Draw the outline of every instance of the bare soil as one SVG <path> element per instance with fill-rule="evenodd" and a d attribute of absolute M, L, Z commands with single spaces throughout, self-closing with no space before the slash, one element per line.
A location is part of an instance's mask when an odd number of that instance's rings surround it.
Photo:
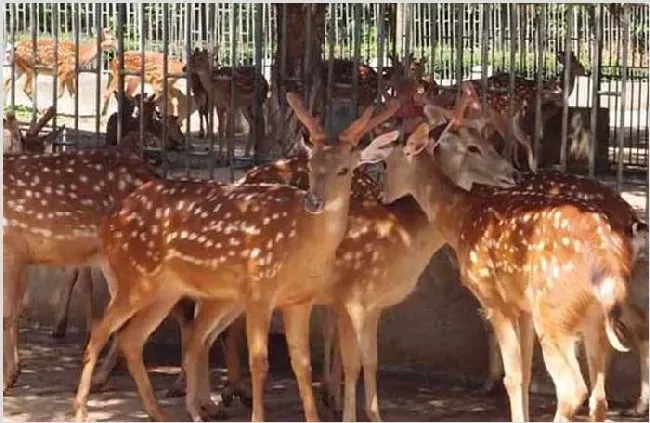
<path fill-rule="evenodd" d="M 21 330 L 21 352 L 23 371 L 17 384 L 4 396 L 4 421 L 66 421 L 72 418 L 72 401 L 76 388 L 80 371 L 83 337 L 71 332 L 64 340 L 53 340 L 48 329 L 23 320 Z M 379 373 L 379 406 L 386 421 L 506 421 L 510 418 L 507 399 L 502 392 L 492 396 L 483 396 L 472 393 L 474 388 L 441 381 L 424 373 L 390 370 Z M 267 380 L 265 398 L 266 418 L 270 421 L 300 421 L 304 419 L 297 389 L 288 361 L 283 336 L 271 336 L 270 341 L 270 372 Z M 101 391 L 90 395 L 89 407 L 90 419 L 94 421 L 148 421 L 132 380 L 125 370 L 119 369 Z M 145 361 L 162 407 L 171 421 L 189 421 L 184 409 L 183 398 L 164 398 L 166 390 L 175 380 L 179 371 L 180 349 L 149 343 L 145 349 Z M 556 400 L 552 396 L 532 395 L 531 406 L 532 421 L 551 421 Z M 219 348 L 213 348 L 211 377 L 214 400 L 219 400 L 218 394 L 224 385 L 225 371 L 218 353 Z M 236 400 L 227 410 L 229 421 L 245 421 L 250 419 L 249 409 Z M 620 404 L 610 404 L 612 420 L 647 421 L 647 417 L 635 418 L 619 414 Z M 358 419 L 364 422 L 362 388 L 358 389 Z M 332 419 L 333 415 L 321 406 L 321 419 Z M 582 409 L 577 421 L 587 421 L 586 409 Z M 318 379 L 317 368 L 313 378 Z"/>

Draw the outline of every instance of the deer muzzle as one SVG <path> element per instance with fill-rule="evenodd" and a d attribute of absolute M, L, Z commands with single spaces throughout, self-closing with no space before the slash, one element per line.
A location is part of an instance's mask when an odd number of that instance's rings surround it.
<path fill-rule="evenodd" d="M 304 207 L 307 212 L 313 214 L 321 214 L 324 210 L 324 201 L 320 197 L 315 194 L 308 192 L 305 198 L 304 203 Z"/>

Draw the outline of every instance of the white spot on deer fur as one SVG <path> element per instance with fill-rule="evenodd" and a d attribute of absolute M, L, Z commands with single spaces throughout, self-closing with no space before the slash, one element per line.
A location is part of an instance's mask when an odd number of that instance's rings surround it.
<path fill-rule="evenodd" d="M 205 242 L 205 246 L 207 247 L 211 247 L 213 245 L 213 241 L 209 239 L 208 238 Z"/>
<path fill-rule="evenodd" d="M 477 263 L 478 261 L 478 256 L 476 251 L 475 250 L 471 250 L 469 254 L 469 259 L 471 263 Z"/>
<path fill-rule="evenodd" d="M 250 254 L 250 258 L 257 258 L 261 252 L 262 251 L 258 248 L 255 248 L 251 250 Z"/>
<path fill-rule="evenodd" d="M 270 223 L 270 219 L 269 217 L 265 217 L 263 220 L 263 225 L 268 225 Z"/>
<path fill-rule="evenodd" d="M 237 246 L 241 244 L 240 240 L 231 237 L 230 239 L 229 237 L 229 245 L 233 246 Z"/>
<path fill-rule="evenodd" d="M 278 232 L 275 237 L 275 241 L 278 242 L 282 239 L 284 238 L 284 233 L 282 232 Z"/>
<path fill-rule="evenodd" d="M 180 237 L 182 239 L 186 239 L 188 236 L 189 235 L 187 231 L 183 230 L 182 232 L 181 230 Z"/>

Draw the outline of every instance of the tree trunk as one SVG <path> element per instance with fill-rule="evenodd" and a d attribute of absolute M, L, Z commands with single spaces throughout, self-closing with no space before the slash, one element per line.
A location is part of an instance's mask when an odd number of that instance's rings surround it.
<path fill-rule="evenodd" d="M 322 67 L 322 59 L 325 36 L 325 15 L 327 4 L 319 3 L 317 4 L 275 4 L 277 44 L 273 63 L 271 83 L 272 96 L 270 100 L 269 120 L 272 130 L 272 136 L 267 138 L 258 145 L 259 156 L 268 156 L 275 142 L 282 148 L 284 154 L 289 150 L 299 134 L 300 128 L 292 118 L 293 124 L 287 124 L 285 111 L 289 107 L 286 102 L 286 93 L 292 91 L 305 95 L 305 87 L 309 87 L 310 109 L 323 109 L 324 96 L 316 96 L 312 94 L 319 88 Z M 306 44 L 309 40 L 310 44 L 309 49 L 309 62 L 306 64 Z M 311 36 L 307 31 L 307 21 L 311 13 Z M 285 10 L 286 12 L 286 40 L 284 40 L 285 31 L 283 25 Z M 318 105 L 313 102 L 323 103 Z"/>

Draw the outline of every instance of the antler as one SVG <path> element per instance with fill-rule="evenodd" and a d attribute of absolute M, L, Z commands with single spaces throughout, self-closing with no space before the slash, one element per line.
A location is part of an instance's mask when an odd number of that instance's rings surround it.
<path fill-rule="evenodd" d="M 349 142 L 353 146 L 357 145 L 360 139 L 367 133 L 379 125 L 392 117 L 398 110 L 401 104 L 399 100 L 393 98 L 386 106 L 383 111 L 373 118 L 371 118 L 373 111 L 373 107 L 371 106 L 366 109 L 361 117 L 353 122 L 350 126 L 339 135 L 339 139 Z"/>
<path fill-rule="evenodd" d="M 311 141 L 314 145 L 319 144 L 324 144 L 326 137 L 326 132 L 318 121 L 310 114 L 297 93 L 289 92 L 286 96 L 287 101 L 300 121 L 302 122 L 309 132 L 311 137 Z"/>
<path fill-rule="evenodd" d="M 31 137 L 39 134 L 42 129 L 46 124 L 56 113 L 56 108 L 52 105 L 45 113 L 38 121 L 32 121 L 29 128 L 26 133 L 26 137 Z"/>

